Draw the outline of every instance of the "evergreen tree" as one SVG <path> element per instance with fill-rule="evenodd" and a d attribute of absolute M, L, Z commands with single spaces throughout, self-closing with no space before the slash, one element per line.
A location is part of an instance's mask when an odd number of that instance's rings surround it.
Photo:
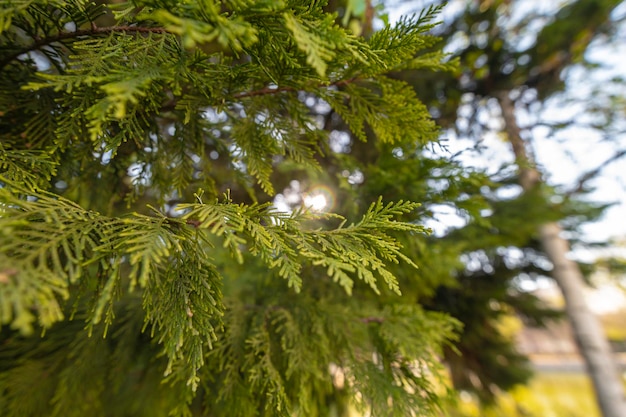
<path fill-rule="evenodd" d="M 277 191 L 285 190 L 288 178 L 342 177 L 345 195 L 351 195 L 349 178 L 360 173 L 357 164 L 335 149 L 320 112 L 345 125 L 354 137 L 354 155 L 379 155 L 382 165 L 367 164 L 379 186 L 390 183 L 401 151 L 409 156 L 437 141 L 439 132 L 410 86 L 386 74 L 408 68 L 449 69 L 441 52 L 426 51 L 437 41 L 427 34 L 438 7 L 361 38 L 340 27 L 319 1 L 135 1 L 108 6 L 85 1 L 3 1 L 0 11 L 0 293 L 0 408 L 5 416 L 164 415 L 341 415 L 354 405 L 378 415 L 428 415 L 436 409 L 440 351 L 452 339 L 459 322 L 444 314 L 421 309 L 418 292 L 432 292 L 444 275 L 417 275 L 415 261 L 434 271 L 455 253 L 431 259 L 423 227 L 417 222 L 429 216 L 416 202 L 387 203 L 386 185 L 376 195 L 364 193 L 338 216 L 300 208 L 281 213 L 271 204 Z M 454 166 L 432 158 L 424 175 L 438 168 L 461 183 L 474 181 Z M 429 198 L 429 193 L 408 193 L 400 199 Z"/>
<path fill-rule="evenodd" d="M 449 133 L 443 131 L 441 149 L 421 146 L 395 147 L 391 152 L 362 145 L 359 141 L 352 140 L 342 149 L 341 158 L 360 175 L 359 183 L 346 184 L 346 178 L 324 178 L 321 182 L 327 184 L 337 182 L 336 188 L 350 192 L 339 201 L 365 202 L 382 194 L 387 199 L 409 198 L 423 203 L 414 221 L 437 225 L 440 233 L 428 237 L 426 246 L 404 243 L 412 258 L 419 259 L 420 270 L 408 274 L 417 274 L 419 282 L 407 280 L 402 283 L 403 294 L 409 294 L 428 309 L 449 314 L 464 324 L 459 340 L 444 351 L 444 358 L 455 388 L 473 393 L 485 404 L 492 404 L 498 393 L 528 381 L 532 374 L 529 360 L 517 351 L 515 339 L 511 333 L 503 334 L 502 326 L 513 314 L 531 325 L 542 326 L 548 319 L 560 317 L 560 313 L 549 308 L 534 296 L 520 288 L 520 275 L 532 279 L 549 276 L 549 265 L 539 247 L 534 233 L 542 222 L 576 216 L 582 212 L 599 214 L 603 206 L 564 204 L 559 213 L 546 203 L 546 197 L 540 193 L 530 193 L 511 198 L 510 191 L 516 184 L 515 166 L 507 165 L 478 169 L 463 162 L 464 158 L 471 150 L 452 155 L 446 149 Z M 443 115 L 441 108 L 448 105 L 455 111 L 460 102 L 453 100 L 462 90 L 454 83 L 457 71 L 404 70 L 392 73 L 393 78 L 405 79 L 415 86 L 415 90 L 427 100 L 430 108 L 444 126 L 449 127 L 450 115 Z M 373 26 L 369 1 L 352 9 L 350 27 L 365 28 Z M 463 218 L 464 225 L 443 229 L 440 219 L 451 212 Z M 341 120 L 331 118 L 325 124 L 331 128 L 349 134 Z M 447 22 L 433 30 L 444 33 L 443 42 L 450 41 Z M 415 58 L 415 66 L 422 62 L 422 56 Z M 442 101 L 440 97 L 453 97 L 448 101 Z M 467 64 L 463 56 L 460 64 Z"/>
<path fill-rule="evenodd" d="M 534 160 L 529 144 L 534 133 L 534 124 L 521 128 L 518 115 L 523 114 L 531 120 L 537 120 L 535 113 L 551 98 L 556 99 L 566 86 L 566 70 L 576 64 L 586 69 L 597 67 L 601 64 L 588 62 L 585 55 L 593 41 L 614 33 L 617 26 L 610 13 L 622 2 L 615 0 L 578 0 L 560 7 L 554 16 L 538 16 L 529 10 L 517 25 L 510 18 L 522 3 L 506 1 L 475 1 L 459 2 L 465 8 L 439 32 L 462 62 L 462 71 L 455 77 L 428 76 L 428 81 L 416 74 L 409 74 L 405 76 L 425 98 L 430 90 L 430 99 L 425 99 L 439 117 L 439 122 L 457 130 L 461 135 L 479 140 L 486 132 L 499 131 L 511 145 L 518 170 L 517 181 L 527 199 L 543 207 L 540 211 L 546 213 L 539 222 L 530 222 L 536 229 L 534 237 L 541 256 L 550 262 L 551 274 L 564 293 L 567 313 L 594 383 L 599 406 L 605 416 L 620 416 L 626 413 L 622 385 L 611 358 L 610 350 L 598 323 L 588 309 L 582 295 L 584 277 L 582 268 L 566 256 L 570 246 L 561 233 L 564 227 L 576 228 L 584 220 L 595 219 L 606 205 L 585 203 L 584 198 L 588 182 L 597 176 L 606 165 L 617 160 L 626 154 L 620 147 L 615 129 L 623 118 L 623 106 L 610 104 L 619 98 L 621 79 L 610 80 L 599 89 L 605 102 L 589 103 L 587 97 L 582 104 L 583 117 L 576 117 L 570 122 L 543 125 L 553 132 L 576 125 L 582 121 L 594 120 L 586 127 L 601 130 L 616 145 L 614 154 L 605 163 L 581 175 L 577 185 L 569 191 L 556 190 L 548 185 L 543 173 Z M 502 124 L 498 126 L 485 118 L 485 114 L 501 116 Z"/>

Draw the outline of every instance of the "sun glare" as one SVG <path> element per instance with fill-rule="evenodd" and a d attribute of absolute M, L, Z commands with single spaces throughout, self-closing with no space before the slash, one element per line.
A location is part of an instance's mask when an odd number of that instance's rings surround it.
<path fill-rule="evenodd" d="M 303 196 L 303 201 L 304 205 L 312 210 L 321 212 L 322 211 L 330 211 L 334 208 L 335 202 L 335 196 L 332 190 L 328 186 L 318 185 L 320 186 L 313 187 L 308 193 Z"/>
<path fill-rule="evenodd" d="M 312 196 L 304 196 L 304 202 L 305 206 L 315 211 L 323 211 L 327 205 L 327 201 L 324 195 L 319 194 Z"/>

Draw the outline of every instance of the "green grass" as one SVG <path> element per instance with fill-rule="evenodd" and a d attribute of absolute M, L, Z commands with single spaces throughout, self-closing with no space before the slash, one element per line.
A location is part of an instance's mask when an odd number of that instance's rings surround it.
<path fill-rule="evenodd" d="M 446 409 L 443 414 L 447 417 L 600 417 L 595 401 L 590 380 L 586 374 L 571 372 L 542 372 L 536 374 L 527 386 L 521 386 L 508 393 L 502 393 L 498 398 L 496 406 L 488 408 L 480 408 L 471 397 L 462 395 L 457 404 Z"/>
<path fill-rule="evenodd" d="M 532 415 L 548 417 L 599 417 L 599 412 L 596 405 L 590 378 L 584 374 L 570 372 L 568 373 L 538 373 L 527 387 L 520 387 L 510 394 L 512 400 Z"/>

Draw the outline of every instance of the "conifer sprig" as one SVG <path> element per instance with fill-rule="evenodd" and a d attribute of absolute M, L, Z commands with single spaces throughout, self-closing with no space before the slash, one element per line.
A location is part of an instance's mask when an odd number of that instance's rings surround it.
<path fill-rule="evenodd" d="M 0 143 L 0 169 L 6 178 L 15 183 L 21 183 L 30 189 L 46 185 L 56 173 L 57 163 L 49 153 L 41 150 L 14 149 L 7 144 Z"/>
<path fill-rule="evenodd" d="M 231 251 L 239 262 L 243 262 L 242 247 L 257 256 L 270 267 L 278 271 L 278 275 L 286 279 L 289 285 L 299 292 L 303 285 L 300 273 L 306 262 L 313 266 L 322 267 L 333 280 L 341 285 L 349 294 L 352 290 L 354 277 L 364 281 L 378 293 L 376 273 L 380 276 L 389 288 L 399 293 L 398 283 L 387 267 L 386 262 L 397 263 L 401 260 L 413 266 L 413 262 L 401 253 L 402 245 L 388 234 L 395 231 L 414 232 L 426 232 L 422 226 L 394 220 L 393 217 L 415 210 L 420 204 L 405 202 L 391 203 L 384 206 L 380 200 L 370 207 L 360 222 L 332 230 L 306 230 L 301 226 L 307 221 L 340 216 L 328 214 L 318 214 L 307 211 L 297 211 L 289 215 L 277 211 L 269 204 L 248 206 L 229 203 L 199 204 L 181 204 L 179 209 L 187 211 L 182 218 L 195 227 L 209 232 L 223 238 L 223 245 Z"/>
<path fill-rule="evenodd" d="M 372 127 L 381 140 L 395 142 L 406 139 L 412 131 L 428 140 L 436 139 L 436 131 L 424 118 L 427 112 L 417 101 L 412 92 L 382 75 L 393 69 L 391 54 L 400 64 L 430 44 L 422 26 L 432 19 L 434 9 L 418 18 L 404 20 L 395 28 L 388 27 L 366 42 L 353 36 L 339 26 L 318 7 L 307 7 L 295 1 L 289 4 L 270 4 L 228 3 L 225 14 L 214 2 L 183 6 L 175 2 L 139 2 L 118 6 L 118 22 L 111 26 L 96 26 L 95 20 L 103 9 L 84 0 L 39 5 L 35 2 L 7 9 L 3 21 L 19 25 L 30 40 L 19 50 L 10 50 L 22 42 L 8 24 L 7 31 L 0 33 L 0 49 L 6 49 L 8 60 L 35 49 L 45 54 L 58 71 L 41 71 L 25 85 L 18 85 L 14 94 L 44 94 L 52 96 L 47 109 L 38 109 L 33 121 L 45 114 L 51 115 L 43 131 L 26 122 L 26 130 L 37 137 L 40 148 L 66 150 L 84 147 L 85 129 L 95 151 L 104 143 L 104 151 L 116 152 L 123 143 L 133 140 L 139 148 L 150 147 L 153 153 L 137 155 L 145 159 L 137 163 L 158 167 L 155 161 L 171 159 L 172 139 L 184 143 L 175 164 L 191 168 L 178 170 L 172 181 L 161 181 L 162 174 L 154 168 L 151 175 L 162 195 L 182 191 L 191 181 L 195 151 L 204 149 L 201 143 L 212 128 L 209 122 L 195 128 L 194 140 L 180 138 L 189 131 L 187 126 L 208 108 L 227 112 L 234 130 L 217 140 L 233 150 L 236 159 L 245 165 L 244 174 L 251 177 L 268 193 L 274 193 L 269 180 L 273 167 L 273 156 L 284 154 L 314 165 L 312 154 L 318 150 L 319 134 L 305 127 L 311 120 L 294 119 L 297 100 L 279 100 L 272 104 L 256 98 L 302 91 L 317 94 L 330 103 L 349 124 L 357 136 L 363 139 L 366 125 Z M 232 53 L 249 55 L 252 64 L 238 65 L 222 54 L 207 54 L 191 47 L 215 40 Z M 280 129 L 291 126 L 282 137 L 258 128 L 257 114 L 279 115 L 273 122 Z M 162 130 L 164 113 L 182 122 L 171 140 Z M 58 11 L 57 24 L 50 28 L 39 23 L 46 14 Z M 439 65 L 442 56 L 433 55 L 419 65 Z M 295 126 L 305 128 L 304 134 L 291 134 Z M 33 65 L 30 58 L 13 64 Z M 72 23 L 75 30 L 63 29 Z M 22 111 L 16 107 L 11 114 Z M 9 71 L 19 71 L 16 65 Z"/>
<path fill-rule="evenodd" d="M 323 2 L 300 0 L 270 1 L 212 1 L 138 0 L 107 7 L 87 0 L 3 0 L 0 16 L 0 322 L 25 336 L 39 329 L 49 333 L 44 339 L 14 338 L 18 344 L 41 344 L 39 368 L 20 362 L 0 370 L 0 404 L 10 403 L 13 415 L 20 415 L 25 389 L 8 383 L 25 372 L 34 377 L 53 369 L 42 400 L 57 414 L 103 414 L 117 402 L 103 400 L 107 394 L 126 398 L 122 413 L 136 409 L 135 390 L 160 393 L 156 414 L 190 415 L 195 398 L 216 415 L 229 415 L 235 404 L 241 415 L 315 415 L 326 409 L 319 394 L 336 390 L 329 378 L 329 363 L 344 369 L 351 394 L 386 404 L 390 397 L 407 413 L 424 405 L 406 395 L 408 386 L 429 404 L 432 388 L 411 365 L 420 358 L 431 367 L 437 346 L 450 335 L 449 328 L 428 339 L 434 343 L 418 344 L 419 335 L 396 337 L 391 333 L 425 321 L 438 321 L 416 310 L 386 311 L 376 307 L 361 309 L 349 295 L 359 280 L 378 293 L 381 285 L 400 294 L 399 282 L 390 269 L 398 262 L 413 266 L 395 235 L 422 233 L 426 229 L 401 219 L 418 204 L 374 202 L 359 221 L 347 225 L 342 217 L 302 210 L 281 214 L 268 202 L 275 191 L 277 170 L 294 163 L 305 170 L 317 169 L 329 139 L 308 99 L 330 106 L 361 140 L 371 130 L 381 143 L 401 144 L 436 140 L 437 132 L 424 107 L 406 84 L 389 79 L 387 72 L 408 65 L 427 68 L 443 65 L 440 53 L 412 60 L 433 43 L 425 32 L 433 12 L 388 28 L 368 40 L 354 36 L 325 11 Z M 225 296 L 221 294 L 233 281 L 223 253 L 259 273 L 247 273 L 260 293 Z M 235 200 L 182 204 L 200 187 L 213 197 L 232 187 L 238 194 Z M 79 392 L 99 400 L 73 410 L 71 394 Z M 90 362 L 108 377 L 92 384 L 88 379 Z M 114 357 L 124 360 L 113 372 L 102 365 Z M 57 353 L 68 337 L 73 341 L 68 357 Z M 108 337 L 103 343 L 83 338 L 95 333 Z M 165 372 L 168 390 L 155 383 Z M 114 23 L 102 14 L 114 8 Z M 378 396 L 374 387 L 380 383 L 384 388 Z M 85 321 L 78 327 L 69 317 Z"/>
<path fill-rule="evenodd" d="M 72 31 L 62 31 L 54 35 L 44 38 L 36 38 L 33 43 L 4 57 L 0 62 L 0 69 L 22 55 L 42 48 L 48 45 L 66 40 L 72 40 L 90 36 L 107 35 L 117 32 L 124 33 L 137 33 L 141 34 L 154 33 L 163 34 L 168 32 L 165 29 L 157 27 L 123 26 L 97 27 L 94 23 L 90 29 L 83 29 Z"/>
<path fill-rule="evenodd" d="M 419 204 L 406 202 L 383 205 L 380 200 L 372 206 L 358 223 L 332 230 L 306 230 L 301 227 L 304 222 L 337 216 L 300 211 L 289 214 L 278 212 L 268 204 L 248 206 L 227 201 L 223 203 L 180 205 L 187 213 L 179 220 L 158 216 L 134 215 L 117 219 L 86 211 L 70 201 L 41 192 L 34 201 L 22 200 L 18 195 L 27 189 L 0 188 L 0 198 L 4 208 L 0 220 L 0 250 L 2 254 L 0 270 L 17 270 L 0 286 L 2 321 L 26 333 L 32 332 L 35 319 L 44 329 L 63 319 L 62 300 L 70 298 L 73 286 L 96 285 L 101 288 L 88 318 L 91 326 L 99 323 L 105 314 L 107 325 L 111 325 L 113 302 L 123 283 L 129 292 L 142 287 L 146 320 L 170 360 L 166 374 L 176 369 L 185 374 L 187 383 L 196 388 L 198 382 L 196 373 L 203 363 L 203 347 L 210 346 L 221 319 L 220 277 L 204 251 L 209 239 L 198 235 L 194 229 L 223 237 L 225 246 L 242 263 L 244 247 L 284 278 L 299 292 L 304 285 L 300 275 L 304 262 L 321 267 L 350 294 L 355 276 L 378 292 L 376 272 L 391 290 L 399 292 L 398 283 L 387 267 L 386 262 L 396 263 L 401 260 L 414 265 L 401 251 L 401 244 L 387 233 L 395 231 L 423 232 L 423 227 L 414 224 L 397 221 L 393 217 L 413 211 Z M 89 266 L 98 265 L 95 275 Z"/>
<path fill-rule="evenodd" d="M 93 212 L 88 212 L 70 201 L 43 193 L 39 193 L 35 201 L 23 200 L 5 185 L 0 191 L 0 203 L 3 209 L 0 215 L 0 271 L 12 271 L 0 285 L 0 320 L 25 334 L 32 333 L 35 320 L 44 329 L 64 319 L 64 301 L 81 293 L 76 288 L 94 286 L 99 287 L 88 321 L 90 327 L 99 323 L 105 314 L 107 326 L 111 324 L 113 303 L 120 290 L 132 292 L 137 285 L 144 290 L 143 295 L 146 323 L 152 327 L 152 335 L 162 344 L 169 360 L 166 375 L 175 367 L 186 376 L 185 381 L 194 388 L 197 383 L 196 371 L 202 366 L 203 349 L 207 348 L 215 337 L 215 326 L 219 326 L 222 312 L 220 286 L 221 279 L 194 233 L 185 228 L 175 228 L 163 217 L 152 218 L 140 215 L 118 219 L 105 217 Z M 128 270 L 123 275 L 121 269 Z"/>

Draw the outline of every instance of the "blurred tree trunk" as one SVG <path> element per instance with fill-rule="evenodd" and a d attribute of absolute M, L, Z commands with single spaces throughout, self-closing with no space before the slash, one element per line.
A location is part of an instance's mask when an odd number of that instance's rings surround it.
<path fill-rule="evenodd" d="M 585 360 L 588 372 L 592 380 L 597 401 L 604 417 L 626 417 L 626 405 L 623 385 L 609 344 L 599 322 L 586 303 L 583 292 L 585 284 L 582 273 L 577 263 L 566 257 L 570 250 L 569 243 L 561 235 L 561 226 L 555 222 L 550 222 L 539 227 L 539 238 L 546 255 L 553 265 L 552 276 L 563 294 L 567 315 L 571 323 L 578 347 Z M 528 191 L 542 184 L 541 176 L 527 150 L 515 117 L 515 103 L 510 97 L 510 91 L 503 91 L 496 95 L 501 108 L 508 140 L 512 146 L 519 169 L 519 181 L 524 191 Z"/>

